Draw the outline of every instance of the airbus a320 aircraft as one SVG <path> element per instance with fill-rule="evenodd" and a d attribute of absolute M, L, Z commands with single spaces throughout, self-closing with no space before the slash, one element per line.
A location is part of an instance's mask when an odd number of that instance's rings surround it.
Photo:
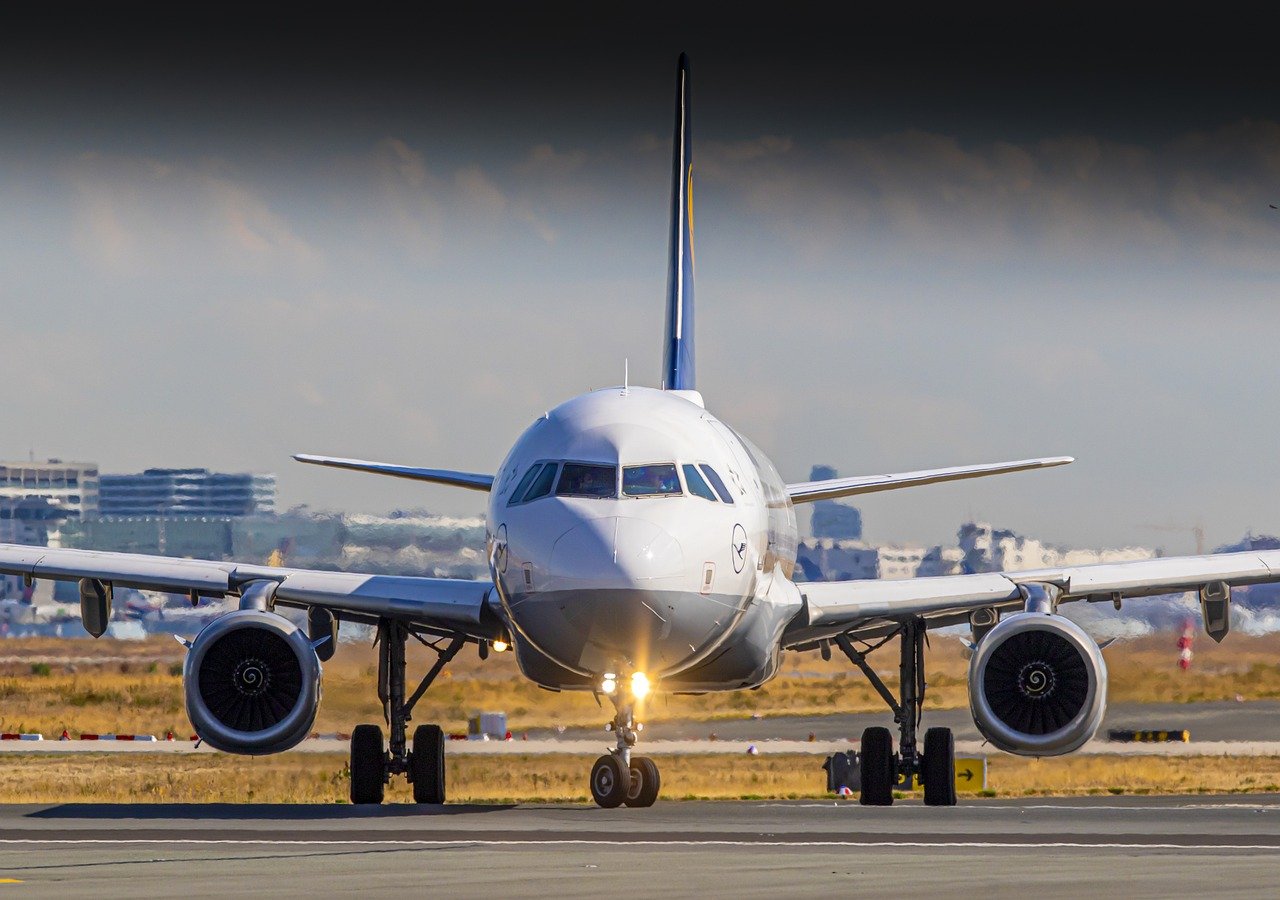
<path fill-rule="evenodd" d="M 594 692 L 611 700 L 614 747 L 594 762 L 589 780 L 592 797 L 603 807 L 652 805 L 660 792 L 659 769 L 652 759 L 632 753 L 639 735 L 638 704 L 652 691 L 695 693 L 752 689 L 774 678 L 785 650 L 839 650 L 871 681 L 894 715 L 898 745 L 887 727 L 867 728 L 861 742 L 861 802 L 891 805 L 895 786 L 921 781 L 926 805 L 955 804 L 951 731 L 932 727 L 917 741 L 925 695 L 924 652 L 927 629 L 968 623 L 974 646 L 969 677 L 972 716 L 981 734 L 1002 751 L 1038 756 L 1068 753 L 1088 741 L 1101 723 L 1106 701 L 1106 668 L 1098 644 L 1057 611 L 1060 603 L 1079 600 L 1119 604 L 1126 598 L 1198 590 L 1209 634 L 1220 640 L 1228 628 L 1231 587 L 1280 580 L 1280 552 L 1253 552 L 1018 572 L 919 578 L 905 581 L 793 582 L 797 537 L 794 504 L 1065 464 L 1062 457 L 786 484 L 761 450 L 708 411 L 695 381 L 692 173 L 688 61 L 683 55 L 678 66 L 665 344 L 661 389 L 625 385 L 580 395 L 536 418 L 493 475 L 299 455 L 302 462 L 449 485 L 487 493 L 488 582 L 377 576 L 65 549 L 0 545 L 0 570 L 28 579 L 78 579 L 84 625 L 96 637 L 105 631 L 114 586 L 189 594 L 189 599 L 239 597 L 238 608 L 210 622 L 190 644 L 184 667 L 185 708 L 199 738 L 228 753 L 267 754 L 290 749 L 309 734 L 321 699 L 321 663 L 332 655 L 340 622 L 376 625 L 380 660 L 377 688 L 391 733 L 386 745 L 380 725 L 358 725 L 351 736 L 351 801 L 378 804 L 391 775 L 406 775 L 418 803 L 445 802 L 444 733 L 436 724 L 418 725 L 410 748 L 407 730 L 415 704 L 450 660 L 468 643 L 481 653 L 513 647 L 523 674 L 546 689 Z M 901 680 L 895 696 L 868 663 L 869 653 L 897 639 Z M 406 679 L 406 646 L 410 637 L 432 648 L 438 657 L 411 694 Z M 308 611 L 305 630 L 277 612 L 282 607 Z"/>

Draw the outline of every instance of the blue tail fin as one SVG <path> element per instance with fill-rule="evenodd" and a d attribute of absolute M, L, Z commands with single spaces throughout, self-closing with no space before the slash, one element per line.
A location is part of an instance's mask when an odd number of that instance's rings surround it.
<path fill-rule="evenodd" d="M 663 388 L 670 390 L 696 390 L 694 328 L 694 260 L 692 170 L 690 117 L 689 59 L 684 53 L 679 56 L 675 123 L 668 293 L 663 370 Z"/>

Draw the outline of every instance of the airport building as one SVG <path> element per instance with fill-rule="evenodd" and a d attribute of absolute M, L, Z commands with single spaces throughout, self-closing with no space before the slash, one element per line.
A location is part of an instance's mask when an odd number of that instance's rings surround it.
<path fill-rule="evenodd" d="M 135 474 L 101 476 L 98 510 L 102 517 L 236 517 L 273 514 L 275 510 L 276 488 L 275 476 L 244 473 L 220 473 L 201 468 L 166 469 L 154 468 Z"/>
<path fill-rule="evenodd" d="M 55 459 L 44 461 L 0 462 L 0 500 L 21 500 L 33 498 L 43 499 L 64 513 L 64 518 L 73 520 L 93 518 L 97 514 L 99 494 L 99 472 L 97 463 L 65 462 Z"/>

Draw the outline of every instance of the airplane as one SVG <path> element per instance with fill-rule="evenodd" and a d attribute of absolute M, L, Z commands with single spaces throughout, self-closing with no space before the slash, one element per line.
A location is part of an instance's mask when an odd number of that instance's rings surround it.
<path fill-rule="evenodd" d="M 609 700 L 615 714 L 606 727 L 615 744 L 590 767 L 589 790 L 599 807 L 649 807 L 660 796 L 661 774 L 653 759 L 633 753 L 642 729 L 637 710 L 650 692 L 696 693 L 756 689 L 777 674 L 785 651 L 839 651 L 871 682 L 892 713 L 898 741 L 886 726 L 865 729 L 860 748 L 861 803 L 874 807 L 893 804 L 895 788 L 920 782 L 926 806 L 955 805 L 954 738 L 946 727 L 918 733 L 925 705 L 925 638 L 929 629 L 968 624 L 973 648 L 969 670 L 970 713 L 987 742 L 1014 755 L 1049 756 L 1075 751 L 1096 733 L 1105 712 L 1107 671 L 1098 643 L 1057 609 L 1069 601 L 1122 603 L 1123 599 L 1198 590 L 1206 629 L 1218 641 L 1229 631 L 1231 587 L 1280 580 L 1280 550 L 890 581 L 795 582 L 796 504 L 1067 464 L 1064 456 L 787 484 L 761 449 L 710 412 L 696 386 L 692 149 L 688 57 L 678 58 L 663 369 L 658 388 L 625 384 L 578 395 L 534 419 L 492 475 L 310 455 L 295 456 L 302 462 L 487 493 L 486 548 L 490 579 L 479 581 L 377 575 L 0 544 L 0 573 L 79 581 L 83 625 L 96 637 L 105 631 L 114 587 L 129 587 L 206 598 L 238 597 L 238 608 L 212 620 L 189 642 L 183 673 L 185 709 L 200 739 L 225 752 L 255 755 L 287 751 L 309 734 L 320 704 L 322 663 L 332 656 L 341 622 L 375 625 L 379 658 L 377 690 L 390 731 L 365 723 L 353 729 L 350 746 L 350 800 L 357 804 L 379 804 L 392 775 L 405 775 L 419 804 L 446 801 L 444 733 L 436 724 L 420 724 L 407 739 L 414 706 L 461 648 L 474 643 L 481 656 L 511 648 L 524 676 L 552 691 L 586 691 Z M 900 682 L 894 693 L 869 664 L 869 654 L 897 640 Z M 434 650 L 436 659 L 410 693 L 405 650 L 411 638 Z M 305 629 L 279 613 L 280 608 L 306 611 Z"/>

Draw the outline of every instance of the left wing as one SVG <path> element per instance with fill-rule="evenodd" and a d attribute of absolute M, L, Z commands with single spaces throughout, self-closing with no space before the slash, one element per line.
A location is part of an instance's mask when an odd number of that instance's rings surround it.
<path fill-rule="evenodd" d="M 420 577 L 389 576 L 283 568 L 216 561 L 181 559 L 132 554 L 0 544 L 0 572 L 32 579 L 76 580 L 89 579 L 109 585 L 209 597 L 237 596 L 252 582 L 274 582 L 274 603 L 301 608 L 315 606 L 325 608 L 356 622 L 388 617 L 424 627 L 489 640 L 501 636 L 502 628 L 488 600 L 493 590 L 492 582 Z"/>
<path fill-rule="evenodd" d="M 1021 585 L 1048 584 L 1060 592 L 1059 600 L 1112 600 L 1184 592 L 1220 582 L 1238 586 L 1280 581 L 1280 551 L 1272 550 L 1189 557 L 1174 557 L 1117 563 L 1012 572 L 917 578 L 897 581 L 872 580 L 804 583 L 799 585 L 806 607 L 789 629 L 784 640 L 789 647 L 858 630 L 873 630 L 913 617 L 923 617 L 931 628 L 964 621 L 970 612 L 983 607 L 1006 609 L 1023 605 Z"/>
<path fill-rule="evenodd" d="M 1072 457 L 1063 456 L 915 471 L 903 473 L 858 476 L 792 484 L 787 484 L 787 491 L 793 503 L 804 503 L 929 484 L 1064 465 L 1075 461 Z"/>
<path fill-rule="evenodd" d="M 293 459 L 303 463 L 443 484 L 475 490 L 489 491 L 495 479 L 493 475 L 438 469 L 422 468 L 352 459 L 300 454 L 294 454 Z"/>

